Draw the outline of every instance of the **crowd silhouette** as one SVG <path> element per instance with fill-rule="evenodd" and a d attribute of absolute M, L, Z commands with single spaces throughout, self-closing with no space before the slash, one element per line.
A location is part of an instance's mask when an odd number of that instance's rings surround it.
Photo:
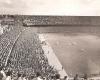
<path fill-rule="evenodd" d="M 60 74 L 56 74 L 52 76 L 48 79 L 48 78 L 45 77 L 47 76 L 43 76 L 38 72 L 34 75 L 27 76 L 27 75 L 23 73 L 24 74 L 22 74 L 18 72 L 16 76 L 13 76 L 12 73 L 13 71 L 9 69 L 7 71 L 3 70 L 6 69 L 4 67 L 0 67 L 0 80 L 67 80 L 67 76 L 65 76 L 65 77 L 61 79 L 60 76 Z"/>

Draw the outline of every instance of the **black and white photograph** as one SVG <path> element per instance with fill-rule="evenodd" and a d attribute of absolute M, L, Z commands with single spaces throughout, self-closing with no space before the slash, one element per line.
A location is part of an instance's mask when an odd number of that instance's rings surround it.
<path fill-rule="evenodd" d="M 0 0 L 0 80 L 100 80 L 100 27 L 100 0 Z"/>

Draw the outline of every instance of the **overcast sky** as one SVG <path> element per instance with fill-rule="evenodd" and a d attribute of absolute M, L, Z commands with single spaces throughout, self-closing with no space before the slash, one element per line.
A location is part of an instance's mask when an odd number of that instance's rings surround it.
<path fill-rule="evenodd" d="M 100 15 L 100 0 L 0 0 L 0 13 L 17 14 L 23 14 L 38 15 L 75 15 L 94 16 Z"/>

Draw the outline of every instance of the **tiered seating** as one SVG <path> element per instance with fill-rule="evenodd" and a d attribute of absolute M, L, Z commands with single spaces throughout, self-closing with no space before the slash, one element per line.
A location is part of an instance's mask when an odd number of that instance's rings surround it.
<path fill-rule="evenodd" d="M 36 75 L 34 74 L 38 72 L 43 76 L 49 77 L 55 74 L 55 72 L 53 68 L 48 64 L 48 60 L 44 54 L 43 50 L 42 49 L 39 41 L 38 38 L 37 34 L 33 33 L 27 32 L 28 30 L 24 32 L 19 39 L 16 44 L 12 53 L 11 54 L 10 58 L 9 58 L 11 62 L 12 63 L 8 65 L 9 67 L 13 69 L 15 76 L 17 72 L 19 72 L 23 74 L 24 73 L 28 76 L 32 75 Z M 25 34 L 29 33 L 28 34 L 28 35 Z"/>
<path fill-rule="evenodd" d="M 7 66 L 4 68 L 6 68 L 5 70 L 9 69 L 10 68 L 13 72 L 13 76 L 17 75 L 18 72 L 23 74 L 23 73 L 27 75 L 28 77 L 32 75 L 34 75 L 38 72 L 43 76 L 47 77 L 48 78 L 56 73 L 57 73 L 57 71 L 53 69 L 53 67 L 49 65 L 48 60 L 44 54 L 44 53 L 41 47 L 40 42 L 38 38 L 38 34 L 34 33 L 31 29 L 27 29 L 23 32 L 22 33 L 16 42 L 14 46 L 14 43 L 19 34 L 24 28 L 25 27 L 23 27 L 19 25 L 20 26 L 13 26 L 13 29 L 9 32 L 6 33 L 1 36 L 0 37 L 0 59 L 1 65 L 5 65 L 5 62 L 9 53 L 9 50 L 13 47 L 11 54 L 10 52 L 10 57 L 9 57 Z"/>
<path fill-rule="evenodd" d="M 6 59 L 8 55 L 9 51 L 13 45 L 13 43 L 18 35 L 19 33 L 23 28 L 22 29 L 19 25 L 18 27 L 14 26 L 9 26 L 8 24 L 8 28 L 9 27 L 11 31 L 5 32 L 1 35 L 0 36 L 0 62 L 2 62 L 1 65 L 4 64 L 5 64 Z M 2 25 L 2 27 L 3 27 L 3 26 Z"/>

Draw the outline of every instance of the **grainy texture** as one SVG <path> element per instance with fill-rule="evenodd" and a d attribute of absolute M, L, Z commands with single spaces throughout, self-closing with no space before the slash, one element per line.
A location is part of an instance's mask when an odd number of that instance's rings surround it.
<path fill-rule="evenodd" d="M 30 15 L 0 15 L 1 20 L 2 19 L 5 18 L 7 19 L 3 21 L 7 21 L 6 22 L 8 21 L 10 24 L 14 21 L 11 19 L 15 19 L 13 20 L 18 21 L 22 24 L 26 21 L 26 23 L 27 25 L 27 23 L 31 23 L 33 25 L 39 26 L 44 25 L 44 26 L 48 25 L 51 26 L 56 25 L 54 26 L 59 26 L 64 25 L 62 26 L 66 25 L 68 26 L 71 25 L 69 26 L 75 25 L 73 26 L 77 25 L 76 26 L 80 25 L 78 26 L 88 25 L 92 26 L 96 25 L 96 26 L 100 25 L 100 17 L 98 16 L 38 16 L 34 15 L 36 16 Z M 11 18 L 9 20 L 7 18 Z M 28 20 L 27 22 L 26 20 Z"/>
<path fill-rule="evenodd" d="M 0 35 L 0 63 L 1 65 L 5 65 L 6 67 L 4 68 L 6 68 L 5 72 L 7 69 L 11 69 L 13 72 L 13 76 L 14 76 L 19 72 L 23 74 L 24 72 L 27 76 L 34 75 L 38 72 L 43 76 L 47 76 L 45 77 L 50 78 L 50 76 L 56 74 L 54 73 L 58 73 L 57 72 L 53 67 L 49 65 L 47 57 L 44 55 L 44 51 L 43 51 L 40 43 L 39 38 L 37 33 L 34 33 L 34 29 L 28 28 L 26 28 L 20 25 L 21 24 L 16 22 L 16 24 L 14 25 L 8 25 L 7 28 L 9 27 L 10 31 L 9 30 L 8 32 L 5 27 L 4 29 L 4 25 L 5 24 L 1 25 L 3 29 L 6 30 L 6 31 L 4 31 L 2 35 Z M 7 64 L 6 66 L 5 64 L 7 60 Z"/>

